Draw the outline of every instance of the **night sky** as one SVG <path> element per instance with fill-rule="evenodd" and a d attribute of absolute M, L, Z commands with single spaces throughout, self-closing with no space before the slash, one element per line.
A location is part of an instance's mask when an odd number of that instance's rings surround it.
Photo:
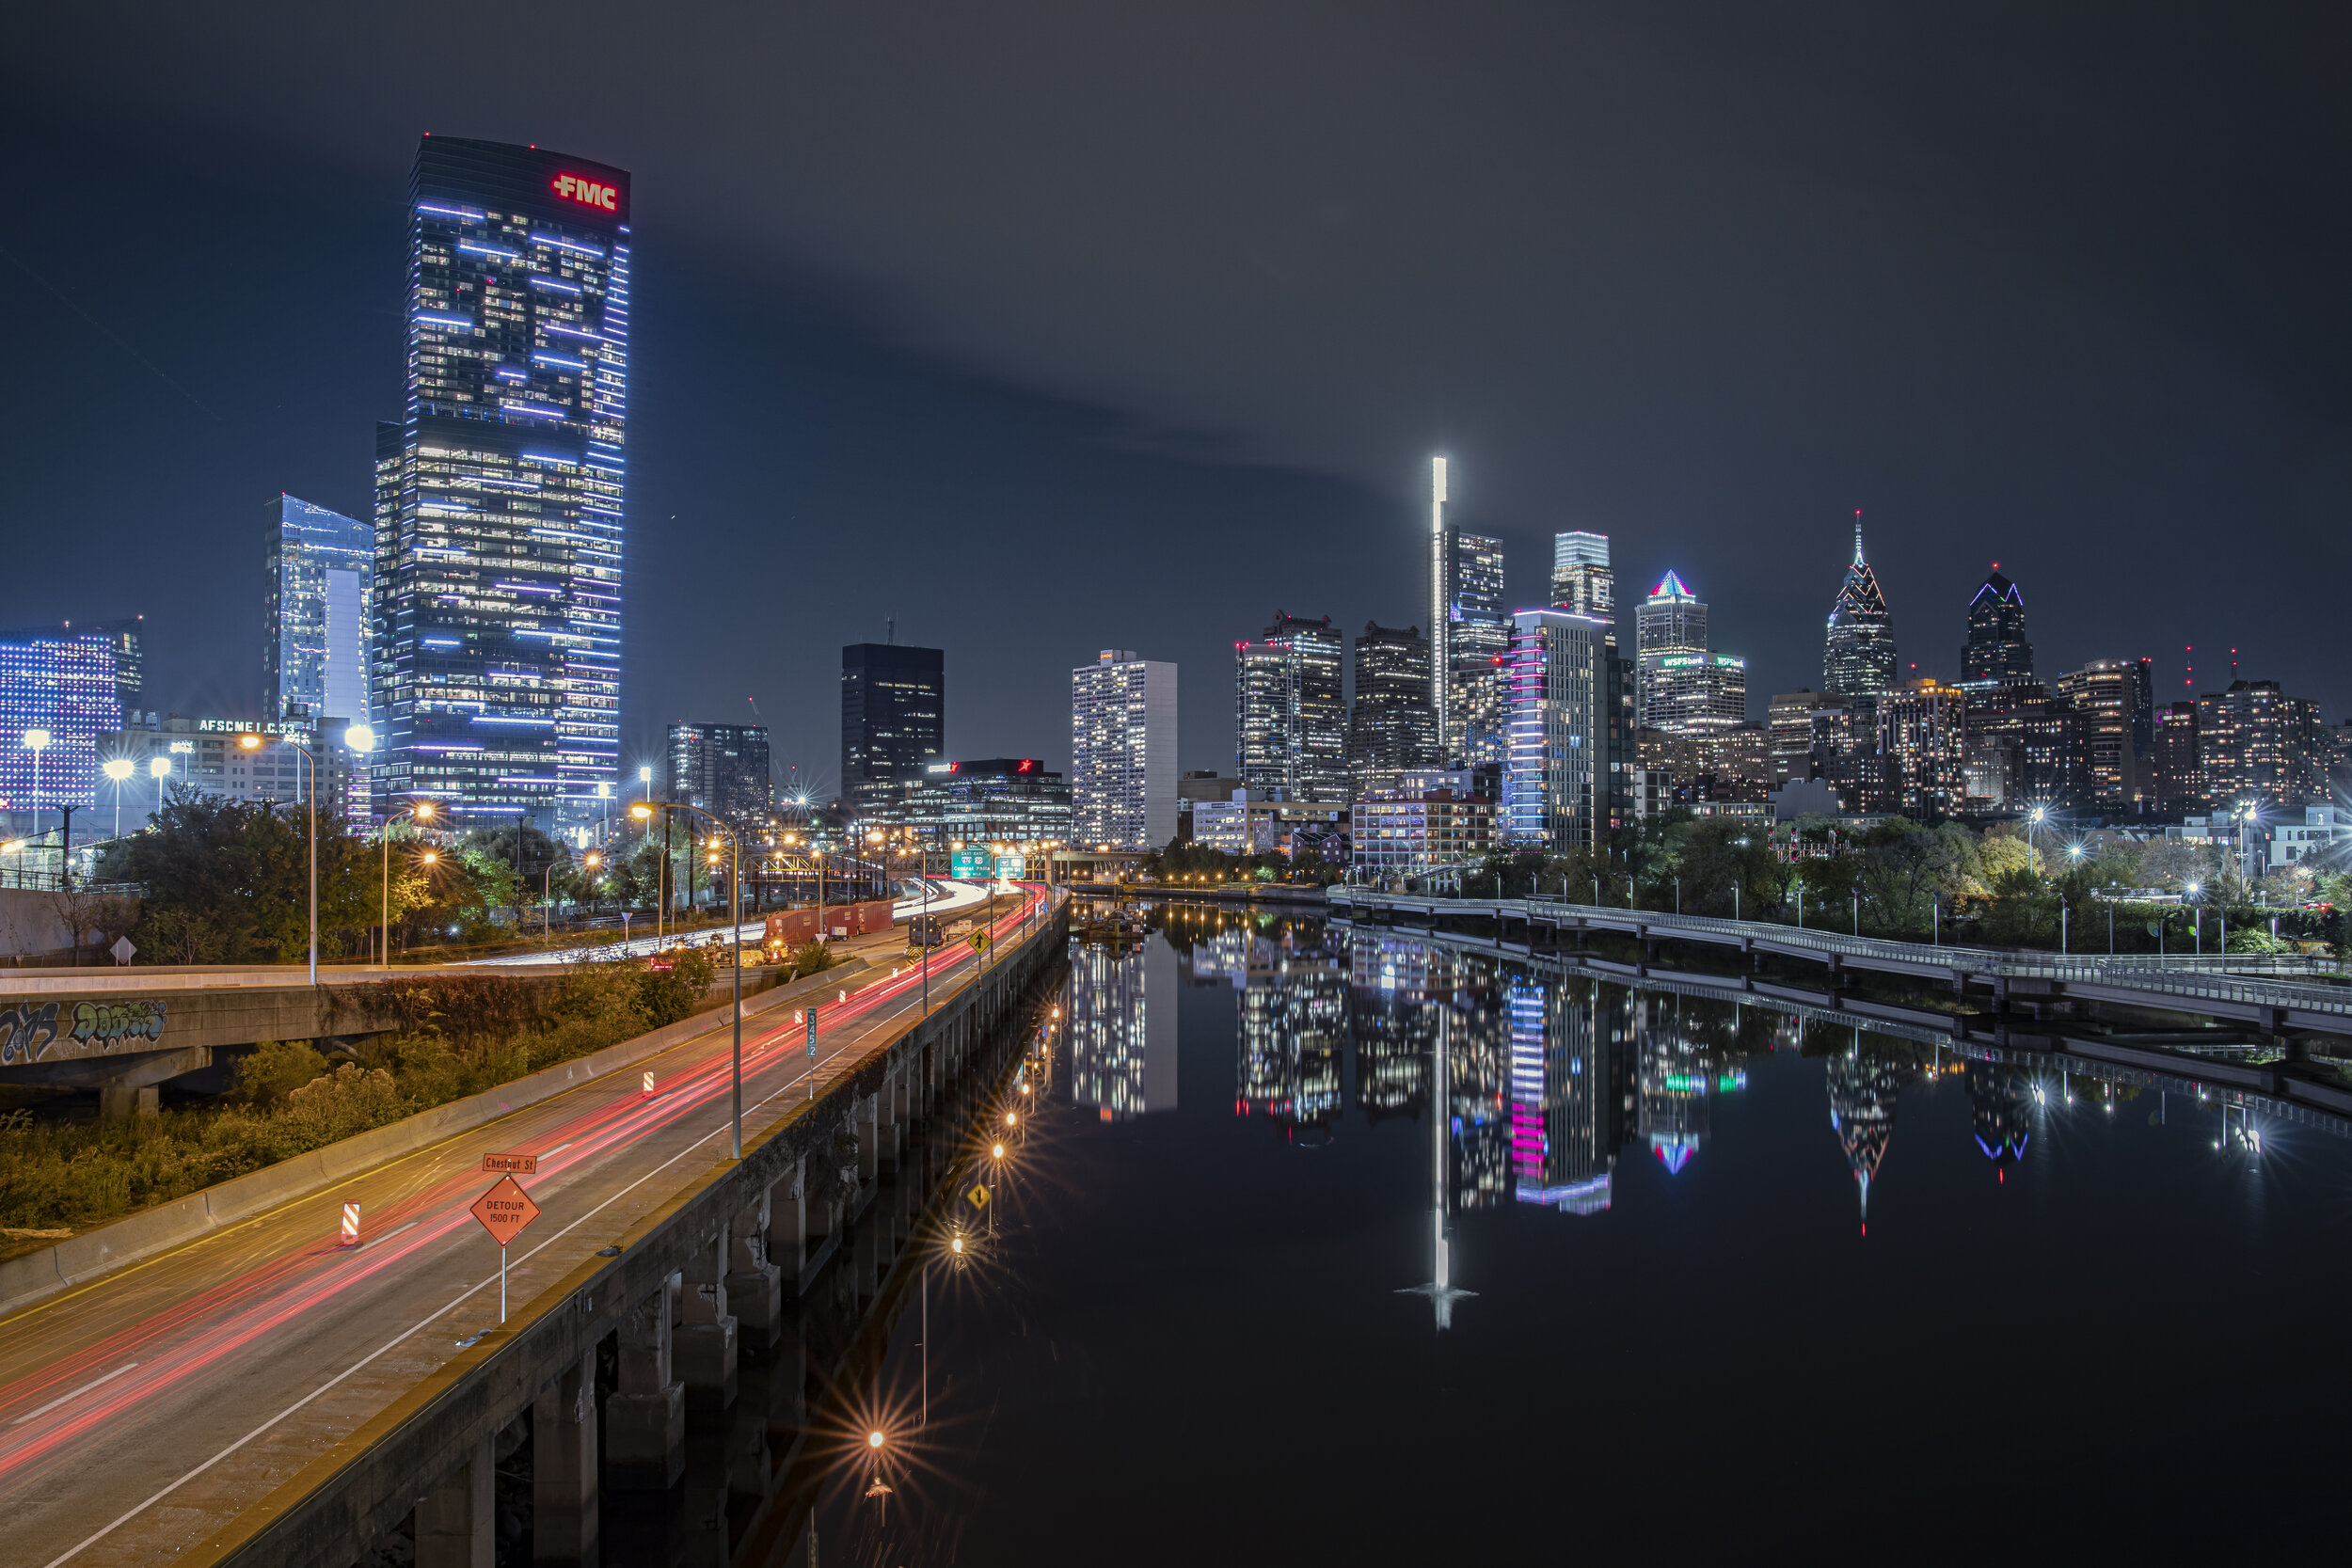
<path fill-rule="evenodd" d="M 1426 455 L 1451 455 L 1457 520 L 1507 540 L 1512 598 L 1541 602 L 1555 528 L 1611 533 L 1624 600 L 1674 566 L 1712 607 L 1717 649 L 1749 656 L 1754 716 L 1770 691 L 1820 683 L 1820 635 L 1860 506 L 1907 665 L 1954 676 L 1966 599 L 1992 560 L 2022 584 L 2042 673 L 2099 657 L 2154 656 L 2161 697 L 2226 684 L 2229 657 L 2344 717 L 2352 693 L 2336 623 L 2352 499 L 2348 10 L 2340 7 L 1231 4 L 908 7 L 866 3 L 788 8 L 81 6 L 18 18 L 0 72 L 11 187 L 0 235 L 12 321 L 0 391 L 1 623 L 148 616 L 151 707 L 259 712 L 263 507 L 281 490 L 364 516 L 374 420 L 399 413 L 405 177 L 420 131 L 539 143 L 632 169 L 637 226 L 626 752 L 649 754 L 664 721 L 767 718 L 778 755 L 831 784 L 838 762 L 837 645 L 883 636 L 946 648 L 950 752 L 1068 757 L 1068 669 L 1113 644 L 1182 664 L 1184 766 L 1232 763 L 1231 646 L 1281 610 L 1423 623 Z"/>

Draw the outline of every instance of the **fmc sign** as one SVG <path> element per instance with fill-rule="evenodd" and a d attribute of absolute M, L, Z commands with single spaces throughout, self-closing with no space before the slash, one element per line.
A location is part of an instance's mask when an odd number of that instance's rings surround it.
<path fill-rule="evenodd" d="M 611 213 L 618 212 L 618 193 L 615 186 L 564 172 L 555 177 L 551 186 L 559 197 Z"/>

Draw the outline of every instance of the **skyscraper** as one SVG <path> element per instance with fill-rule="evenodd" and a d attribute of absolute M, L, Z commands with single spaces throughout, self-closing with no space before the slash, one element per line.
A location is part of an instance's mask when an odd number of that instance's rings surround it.
<path fill-rule="evenodd" d="M 1288 800 L 1343 802 L 1347 800 L 1346 714 L 1342 692 L 1342 636 L 1327 616 L 1311 620 L 1279 611 L 1260 641 L 1236 643 L 1237 774 L 1247 788 Z"/>
<path fill-rule="evenodd" d="M 265 679 L 272 717 L 336 718 L 356 722 L 368 721 L 369 638 L 375 551 L 372 526 L 284 494 L 273 504 L 264 545 L 266 574 Z"/>
<path fill-rule="evenodd" d="M 401 421 L 378 425 L 371 700 L 382 744 L 376 796 L 437 798 L 449 818 L 534 816 L 582 828 L 600 810 L 596 786 L 616 781 L 621 662 L 630 230 L 629 174 L 550 150 L 428 135 L 420 146 L 410 191 L 406 405 Z"/>
<path fill-rule="evenodd" d="M 765 725 L 702 724 L 680 721 L 669 724 L 666 733 L 669 799 L 707 811 L 739 829 L 749 830 L 763 825 L 774 803 L 769 732 Z"/>
<path fill-rule="evenodd" d="M 2234 680 L 2224 692 L 2201 694 L 2195 703 L 2201 792 L 2217 807 L 2225 810 L 2250 801 L 2265 806 L 2327 804 L 2325 744 L 2316 703 L 2286 696 L 2276 680 Z"/>
<path fill-rule="evenodd" d="M 122 709 L 123 723 L 129 724 L 143 721 L 135 717 L 144 707 L 143 616 L 135 615 L 112 621 L 91 624 L 87 629 L 104 633 L 108 637 L 114 655 L 117 696 Z"/>
<path fill-rule="evenodd" d="M 1613 619 L 1613 578 L 1608 535 L 1578 531 L 1555 533 L 1555 557 L 1551 583 L 1552 607 L 1603 620 Z"/>
<path fill-rule="evenodd" d="M 1896 808 L 1907 816 L 1933 820 L 1959 814 L 1965 804 L 1966 694 L 1957 687 L 1931 679 L 1906 682 L 1881 695 L 1877 709 L 1880 752 L 1886 760 Z"/>
<path fill-rule="evenodd" d="M 1707 604 L 1696 599 L 1675 572 L 1669 571 L 1636 610 L 1637 663 L 1636 714 L 1644 727 L 1664 727 L 1651 708 L 1656 675 L 1667 658 L 1697 661 L 1677 665 L 1680 670 L 1704 669 L 1709 645 Z"/>
<path fill-rule="evenodd" d="M 1447 459 L 1432 458 L 1431 657 L 1432 700 L 1441 763 L 1491 761 L 1502 747 L 1500 731 L 1478 731 L 1467 721 L 1473 709 L 1497 710 L 1500 687 L 1496 661 L 1506 655 L 1513 635 L 1503 598 L 1503 551 L 1501 540 L 1466 532 L 1446 523 Z"/>
<path fill-rule="evenodd" d="M 103 629 L 57 626 L 0 632 L 0 808 L 10 813 L 13 832 L 24 832 L 39 813 L 53 813 L 40 827 L 55 828 L 58 805 L 82 805 L 93 800 L 97 775 L 97 736 L 119 729 L 121 721 L 112 635 Z"/>
<path fill-rule="evenodd" d="M 1355 642 L 1355 692 L 1350 714 L 1347 752 L 1353 794 L 1359 797 L 1374 782 L 1407 769 L 1432 767 L 1438 760 L 1433 717 L 1429 705 L 1429 644 L 1418 627 L 1391 628 L 1371 621 Z"/>
<path fill-rule="evenodd" d="M 2142 800 L 2146 792 L 2138 769 L 2139 748 L 2134 740 L 2141 665 L 2134 661 L 2105 659 L 2092 661 L 2080 670 L 2061 673 L 2057 680 L 2057 691 L 2079 715 L 2088 768 L 2090 802 L 2104 812 L 2122 812 Z"/>
<path fill-rule="evenodd" d="M 1880 694 L 1895 686 L 1898 661 L 1890 613 L 1877 579 L 1864 554 L 1859 511 L 1856 513 L 1853 556 L 1828 618 L 1824 655 L 1824 690 L 1850 698 L 1859 712 L 1867 714 Z"/>
<path fill-rule="evenodd" d="M 1997 562 L 1970 602 L 1967 612 L 1967 635 L 1961 656 L 1962 682 L 1968 683 L 2032 678 L 2034 650 L 2026 639 L 2025 611 L 2019 588 L 1997 570 Z"/>
<path fill-rule="evenodd" d="M 1508 671 L 1510 752 L 1506 789 L 1506 839 L 1520 847 L 1564 849 L 1597 846 L 1629 811 L 1631 748 L 1631 662 L 1618 657 L 1614 632 L 1605 621 L 1557 610 L 1534 610 L 1518 611 Z"/>
<path fill-rule="evenodd" d="M 841 794 L 848 799 L 861 787 L 921 778 L 926 765 L 944 756 L 944 650 L 902 645 L 861 643 L 842 647 L 842 710 Z"/>
<path fill-rule="evenodd" d="M 1132 651 L 1104 649 L 1095 663 L 1073 670 L 1073 840 L 1083 846 L 1104 844 L 1120 848 L 1160 848 L 1173 840 L 1177 831 L 1178 672 L 1175 663 L 1145 660 Z"/>

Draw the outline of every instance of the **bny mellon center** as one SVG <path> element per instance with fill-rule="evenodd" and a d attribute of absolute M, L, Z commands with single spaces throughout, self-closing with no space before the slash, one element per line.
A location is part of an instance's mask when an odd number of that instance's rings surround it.
<path fill-rule="evenodd" d="M 622 629 L 629 270 L 629 177 L 625 171 L 544 150 L 428 135 L 420 148 L 411 187 L 405 417 L 378 426 L 372 696 L 383 740 L 373 783 L 380 810 L 428 798 L 458 818 L 532 816 L 545 825 L 583 825 L 601 816 L 597 787 L 616 783 Z"/>

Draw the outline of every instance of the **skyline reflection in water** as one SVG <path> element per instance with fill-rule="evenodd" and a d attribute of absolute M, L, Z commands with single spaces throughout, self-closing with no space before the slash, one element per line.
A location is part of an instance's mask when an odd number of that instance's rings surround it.
<path fill-rule="evenodd" d="M 2324 1527 L 2322 1449 L 2297 1442 L 2341 1390 L 2326 1338 L 2345 1299 L 2352 1142 L 2314 1118 L 2034 1060 L 1956 1059 L 1948 1045 L 1714 998 L 1561 975 L 1395 932 L 1181 905 L 1153 911 L 1150 929 L 1073 945 L 1069 1034 L 1022 1181 L 1002 1205 L 995 1279 L 930 1323 L 935 1479 L 881 1531 L 848 1502 L 826 1511 L 850 1562 L 1383 1561 L 1613 1548 L 1661 1558 L 1818 1556 L 1861 1548 L 1898 1558 L 2284 1548 Z M 2180 1478 L 2210 1501 L 2183 1518 Z"/>

